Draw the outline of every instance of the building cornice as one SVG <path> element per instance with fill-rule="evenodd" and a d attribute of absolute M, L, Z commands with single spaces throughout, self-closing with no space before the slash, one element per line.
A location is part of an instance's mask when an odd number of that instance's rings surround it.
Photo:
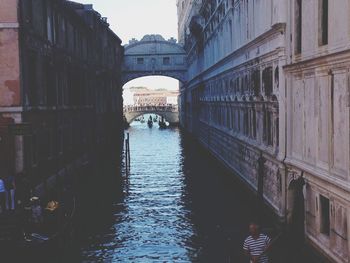
<path fill-rule="evenodd" d="M 19 27 L 19 23 L 15 22 L 11 22 L 13 23 L 9 22 L 7 23 L 6 21 L 5 23 L 3 22 L 1 23 L 0 24 L 0 29 L 18 29 Z"/>
<path fill-rule="evenodd" d="M 14 113 L 23 112 L 23 107 L 0 107 L 0 113 Z"/>
<path fill-rule="evenodd" d="M 286 73 L 287 72 L 291 72 L 289 73 L 298 72 L 303 69 L 307 69 L 318 68 L 327 66 L 329 67 L 332 65 L 336 64 L 349 63 L 350 61 L 350 49 L 340 51 L 336 52 L 322 56 L 316 57 L 309 59 L 286 65 L 283 67 Z"/>
<path fill-rule="evenodd" d="M 342 194 L 338 196 L 344 199 L 346 199 L 350 202 L 350 198 L 349 194 L 346 198 L 345 194 L 348 194 L 350 191 L 350 184 L 344 179 L 337 177 L 331 175 L 330 172 L 310 165 L 302 161 L 296 160 L 297 159 L 291 157 L 287 157 L 284 164 L 294 167 L 295 169 L 303 171 L 307 173 L 311 179 L 310 182 L 324 188 L 325 187 L 335 187 L 339 190 L 342 190 Z"/>

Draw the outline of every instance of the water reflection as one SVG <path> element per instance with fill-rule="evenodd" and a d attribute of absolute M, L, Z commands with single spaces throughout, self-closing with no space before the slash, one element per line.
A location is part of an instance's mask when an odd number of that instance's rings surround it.
<path fill-rule="evenodd" d="M 113 204 L 109 210 L 108 205 L 101 209 L 98 217 L 88 221 L 85 229 L 89 230 L 89 238 L 83 244 L 80 257 L 83 262 L 224 262 L 244 262 L 241 253 L 242 242 L 246 234 L 247 225 L 251 219 L 255 219 L 258 207 L 254 198 L 239 182 L 232 180 L 233 176 L 219 166 L 212 157 L 199 150 L 199 146 L 177 128 L 161 130 L 155 126 L 151 129 L 144 123 L 134 123 L 130 128 L 131 166 L 129 177 L 124 179 L 123 197 L 111 199 Z M 266 216 L 263 221 L 264 227 L 271 227 L 272 221 Z"/>
<path fill-rule="evenodd" d="M 129 128 L 131 144 L 131 167 L 129 176 L 125 185 L 125 194 L 123 202 L 115 204 L 113 213 L 115 221 L 107 233 L 91 237 L 91 243 L 83 251 L 84 260 L 98 260 L 118 262 L 123 261 L 135 262 L 176 261 L 186 262 L 191 261 L 192 249 L 187 244 L 193 234 L 193 226 L 189 217 L 190 213 L 184 202 L 184 186 L 183 159 L 179 129 L 160 130 L 156 128 L 150 129 L 144 124 L 137 123 Z"/>

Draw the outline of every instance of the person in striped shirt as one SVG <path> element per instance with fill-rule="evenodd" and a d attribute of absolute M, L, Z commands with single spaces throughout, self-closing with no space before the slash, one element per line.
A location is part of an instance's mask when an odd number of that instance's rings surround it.
<path fill-rule="evenodd" d="M 259 224 L 258 224 L 254 222 L 249 224 L 249 229 L 250 235 L 245 239 L 243 247 L 245 254 L 250 260 L 251 263 L 268 263 L 269 259 L 266 253 L 268 250 L 270 245 L 271 239 L 266 235 L 261 233 Z"/>

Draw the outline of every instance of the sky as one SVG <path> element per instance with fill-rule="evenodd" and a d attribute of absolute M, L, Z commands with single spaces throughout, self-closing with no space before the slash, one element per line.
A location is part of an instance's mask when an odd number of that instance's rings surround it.
<path fill-rule="evenodd" d="M 103 17 L 107 17 L 111 28 L 122 40 L 124 45 L 128 43 L 130 39 L 135 38 L 139 40 L 146 34 L 161 34 L 166 40 L 172 37 L 177 38 L 177 15 L 176 0 L 74 0 L 74 1 L 86 4 L 93 4 L 95 10 L 99 12 Z M 145 86 L 152 89 L 164 88 L 169 89 L 178 89 L 178 82 L 177 80 L 165 77 L 145 77 L 131 81 L 124 86 L 124 89 L 133 86 Z"/>

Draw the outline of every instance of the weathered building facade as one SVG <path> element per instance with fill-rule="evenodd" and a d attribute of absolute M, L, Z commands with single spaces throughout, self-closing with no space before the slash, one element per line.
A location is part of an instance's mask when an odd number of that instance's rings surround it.
<path fill-rule="evenodd" d="M 84 173 L 84 167 L 94 167 L 93 160 L 113 147 L 115 151 L 122 134 L 122 115 L 121 66 L 123 51 L 120 39 L 110 30 L 106 20 L 89 6 L 63 0 L 2 0 L 0 11 L 0 145 L 0 163 L 3 176 L 10 173 L 15 174 L 18 181 L 25 179 L 30 182 L 30 188 L 40 194 L 59 176 L 70 174 Z M 8 127 L 12 122 L 18 125 L 12 125 L 14 132 Z"/>
<path fill-rule="evenodd" d="M 288 62 L 285 68 L 286 78 L 286 96 L 287 112 L 286 131 L 287 149 L 285 162 L 287 166 L 287 182 L 294 177 L 303 176 L 306 182 L 304 190 L 305 198 L 305 215 L 306 223 L 305 228 L 308 240 L 322 251 L 327 256 L 336 262 L 349 262 L 350 192 L 349 184 L 350 176 L 349 120 L 350 48 L 350 2 L 346 0 L 333 1 L 329 0 L 289 1 L 289 12 L 288 35 L 292 36 L 288 42 Z"/>
<path fill-rule="evenodd" d="M 309 242 L 334 262 L 348 262 L 350 245 L 348 238 L 350 234 L 348 229 L 350 208 L 349 199 L 349 91 L 349 0 L 336 1 L 318 0 L 303 1 L 241 0 L 178 0 L 179 28 L 179 39 L 187 53 L 188 64 L 187 81 L 180 87 L 180 122 L 183 127 L 195 135 L 204 146 L 228 167 L 259 196 L 276 215 L 280 222 L 288 224 L 292 232 L 302 231 Z"/>
<path fill-rule="evenodd" d="M 286 61 L 285 50 L 285 31 L 286 17 L 282 14 L 286 12 L 283 4 L 270 1 L 226 1 L 191 1 L 191 4 L 178 4 L 179 13 L 185 12 L 181 7 L 197 9 L 197 14 L 190 18 L 184 19 L 188 25 L 179 26 L 188 29 L 180 33 L 180 39 L 185 39 L 185 47 L 188 54 L 188 82 L 181 87 L 181 121 L 183 126 L 196 135 L 203 144 L 228 166 L 234 170 L 240 177 L 254 189 L 264 195 L 266 201 L 281 218 L 285 212 L 285 202 L 283 198 L 285 189 L 283 160 L 285 152 L 283 132 L 284 128 L 284 123 L 280 116 L 285 114 L 283 101 L 284 91 L 283 67 Z"/>

